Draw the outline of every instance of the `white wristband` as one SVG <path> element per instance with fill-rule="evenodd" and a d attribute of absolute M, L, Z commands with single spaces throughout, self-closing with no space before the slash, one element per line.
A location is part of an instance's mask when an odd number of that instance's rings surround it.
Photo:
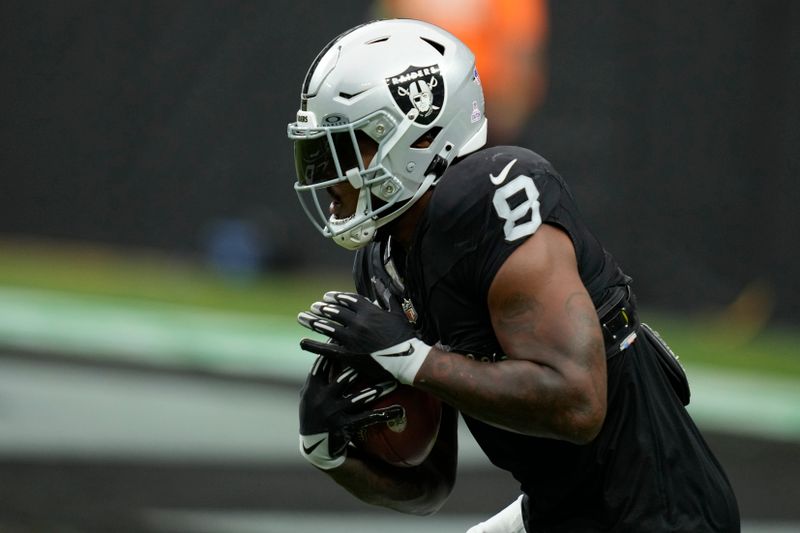
<path fill-rule="evenodd" d="M 416 338 L 413 338 L 396 345 L 370 354 L 382 367 L 395 376 L 396 379 L 403 384 L 412 385 L 417 374 L 432 348 L 421 340 Z"/>

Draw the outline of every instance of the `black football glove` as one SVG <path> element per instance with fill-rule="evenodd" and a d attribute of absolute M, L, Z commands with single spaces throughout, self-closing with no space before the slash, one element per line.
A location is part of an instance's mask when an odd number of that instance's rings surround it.
<path fill-rule="evenodd" d="M 347 445 L 358 431 L 373 424 L 395 420 L 404 416 L 403 408 L 398 405 L 377 409 L 368 409 L 369 404 L 391 392 L 396 388 L 397 382 L 392 379 L 355 391 L 347 391 L 359 374 L 351 367 L 346 368 L 331 381 L 329 377 L 332 361 L 320 355 L 315 362 L 302 389 L 299 407 L 300 435 L 300 452 L 305 459 L 319 468 L 327 470 L 337 467 L 345 461 Z"/>
<path fill-rule="evenodd" d="M 324 343 L 308 339 L 301 339 L 301 349 L 334 359 L 347 366 L 362 367 L 368 362 L 377 363 L 403 384 L 412 384 L 416 375 L 430 351 L 431 347 L 418 338 L 414 329 L 404 316 L 385 311 L 365 297 L 358 294 L 334 291 L 324 294 L 323 301 L 312 304 L 309 312 L 301 312 L 298 316 L 299 323 L 313 331 L 330 337 L 335 343 Z"/>

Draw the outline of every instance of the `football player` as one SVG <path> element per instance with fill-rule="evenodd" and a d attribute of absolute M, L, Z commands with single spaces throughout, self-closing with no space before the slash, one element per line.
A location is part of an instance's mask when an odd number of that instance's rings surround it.
<path fill-rule="evenodd" d="M 487 126 L 480 80 L 471 51 L 450 34 L 430 24 L 407 19 L 375 21 L 352 29 L 333 39 L 314 60 L 303 83 L 300 109 L 287 131 L 294 144 L 297 178 L 295 188 L 307 215 L 325 237 L 356 252 L 354 274 L 357 293 L 329 292 L 297 317 L 302 325 L 331 339 L 327 343 L 303 338 L 301 348 L 320 355 L 303 391 L 300 410 L 300 449 L 304 457 L 361 500 L 409 513 L 426 514 L 439 510 L 454 484 L 457 459 L 457 412 L 493 464 L 510 472 L 520 482 L 521 498 L 471 531 L 738 532 L 738 504 L 725 474 L 684 407 L 690 400 L 684 371 L 657 333 L 639 321 L 631 280 L 587 228 L 566 183 L 546 160 L 528 149 L 511 146 L 485 147 Z M 437 442 L 427 459 L 417 467 L 399 468 L 371 459 L 346 443 L 359 427 L 397 415 L 387 410 L 370 411 L 368 400 L 356 406 L 341 400 L 341 380 L 320 380 L 319 371 L 329 360 L 377 376 L 373 399 L 389 387 L 390 377 L 436 395 L 446 405 Z"/>

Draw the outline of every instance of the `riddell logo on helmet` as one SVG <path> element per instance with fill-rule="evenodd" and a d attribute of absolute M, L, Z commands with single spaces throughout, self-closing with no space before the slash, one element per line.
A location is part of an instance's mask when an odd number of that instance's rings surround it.
<path fill-rule="evenodd" d="M 434 121 L 438 115 L 444 100 L 445 89 L 439 66 L 437 64 L 423 67 L 411 66 L 401 73 L 385 78 L 385 80 L 396 103 L 409 119 L 418 124 L 427 125 Z"/>

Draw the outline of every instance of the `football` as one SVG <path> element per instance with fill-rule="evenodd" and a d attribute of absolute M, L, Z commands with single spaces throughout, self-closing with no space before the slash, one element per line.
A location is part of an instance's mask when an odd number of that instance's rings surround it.
<path fill-rule="evenodd" d="M 365 428 L 352 440 L 355 446 L 371 455 L 395 466 L 406 467 L 416 466 L 423 462 L 435 444 L 439 429 L 442 409 L 440 401 L 433 395 L 411 386 L 401 384 L 392 392 L 371 404 L 372 409 L 397 405 L 403 406 L 405 414 L 401 419 L 387 423 L 381 423 Z"/>

